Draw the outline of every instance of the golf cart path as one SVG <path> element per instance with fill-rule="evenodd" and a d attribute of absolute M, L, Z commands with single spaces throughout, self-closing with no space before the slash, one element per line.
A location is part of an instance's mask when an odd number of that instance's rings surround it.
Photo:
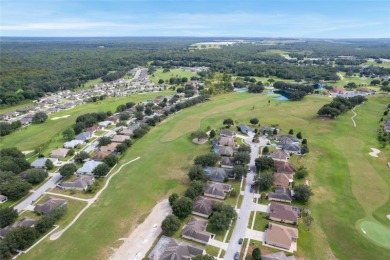
<path fill-rule="evenodd" d="M 113 248 L 113 255 L 108 259 L 143 259 L 155 241 L 162 231 L 161 228 L 161 224 L 166 216 L 172 213 L 171 208 L 167 199 L 166 199 L 158 203 L 157 204 L 142 224 L 138 225 L 135 230 L 133 230 L 127 238 L 118 239 L 124 241 L 120 247 L 116 249 Z"/>
<path fill-rule="evenodd" d="M 103 188 L 96 194 L 94 198 L 90 199 L 87 201 L 87 205 L 82 209 L 72 221 L 72 222 L 68 224 L 65 228 L 55 233 L 51 236 L 50 235 L 50 240 L 55 240 L 59 238 L 65 231 L 71 227 L 86 210 L 95 202 L 106 188 L 107 188 L 110 181 L 116 174 L 120 172 L 123 167 L 141 158 L 139 157 L 136 158 L 126 163 L 119 167 L 117 171 L 115 172 L 110 176 L 108 178 Z M 115 168 L 115 167 L 116 166 L 112 167 Z"/>

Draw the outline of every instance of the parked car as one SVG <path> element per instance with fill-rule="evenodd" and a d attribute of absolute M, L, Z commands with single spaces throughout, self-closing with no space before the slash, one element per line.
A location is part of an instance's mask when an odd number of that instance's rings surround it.
<path fill-rule="evenodd" d="M 240 246 L 243 242 L 243 238 L 240 238 L 238 242 L 238 243 Z"/>
<path fill-rule="evenodd" d="M 251 185 L 250 189 L 250 193 L 253 193 L 254 191 L 254 185 Z"/>
<path fill-rule="evenodd" d="M 234 260 L 238 260 L 239 258 L 239 252 L 236 252 L 234 255 Z"/>

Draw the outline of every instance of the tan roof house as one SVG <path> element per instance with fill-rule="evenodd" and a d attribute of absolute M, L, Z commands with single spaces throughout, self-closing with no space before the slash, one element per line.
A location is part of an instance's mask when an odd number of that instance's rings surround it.
<path fill-rule="evenodd" d="M 114 143 L 121 143 L 128 139 L 130 139 L 130 136 L 124 135 L 115 135 L 112 139 L 111 141 Z"/>
<path fill-rule="evenodd" d="M 270 205 L 269 214 L 269 218 L 274 221 L 282 222 L 287 223 L 294 224 L 294 225 L 298 223 L 298 220 L 299 208 L 289 205 L 278 203 L 272 202 Z"/>
<path fill-rule="evenodd" d="M 119 143 L 111 143 L 105 146 L 101 146 L 100 149 L 99 147 L 100 151 L 105 152 L 111 152 L 115 151 L 118 144 Z"/>
<path fill-rule="evenodd" d="M 192 217 L 184 227 L 182 233 L 182 237 L 190 240 L 198 242 L 203 244 L 207 244 L 209 241 L 209 239 L 214 237 L 214 234 L 211 233 L 206 231 L 206 229 L 208 221 L 203 219 L 200 219 Z"/>
<path fill-rule="evenodd" d="M 231 185 L 222 183 L 213 182 L 209 181 L 208 183 L 207 181 L 206 187 L 204 192 L 204 196 L 221 199 L 225 199 L 225 195 L 231 191 Z"/>
<path fill-rule="evenodd" d="M 65 189 L 84 190 L 84 191 L 88 189 L 95 181 L 95 179 L 93 175 L 81 175 L 83 176 L 79 176 L 74 180 L 70 182 L 62 182 L 60 185 L 61 188 Z"/>
<path fill-rule="evenodd" d="M 133 136 L 133 131 L 130 129 L 126 129 L 128 128 L 124 129 L 120 132 L 121 135 L 132 136 Z"/>
<path fill-rule="evenodd" d="M 211 217 L 210 216 L 213 212 L 213 204 L 219 201 L 203 197 L 199 197 L 194 201 L 192 214 L 207 218 Z"/>
<path fill-rule="evenodd" d="M 280 161 L 276 160 L 274 160 L 275 167 L 275 171 L 278 172 L 293 174 L 295 174 L 296 170 L 296 169 L 295 165 L 289 162 Z"/>
<path fill-rule="evenodd" d="M 68 152 L 71 149 L 62 148 L 58 148 L 60 149 L 53 150 L 50 155 L 50 157 L 55 158 L 62 158 L 66 157 Z"/>
<path fill-rule="evenodd" d="M 269 157 L 276 161 L 282 161 L 286 162 L 290 159 L 290 155 L 286 152 L 283 150 L 275 150 L 277 151 L 273 151 L 267 156 Z"/>
<path fill-rule="evenodd" d="M 38 213 L 39 212 L 46 215 L 47 214 L 51 213 L 51 211 L 57 207 L 60 207 L 66 205 L 68 201 L 66 199 L 62 199 L 53 197 L 49 197 L 43 204 L 39 204 L 34 207 L 34 212 Z"/>
<path fill-rule="evenodd" d="M 273 223 L 270 223 L 267 230 L 265 232 L 265 238 L 264 243 L 265 245 L 269 245 L 283 249 L 291 252 L 296 251 L 298 235 L 298 229 L 277 224 Z"/>
<path fill-rule="evenodd" d="M 276 186 L 286 187 L 290 187 L 293 181 L 293 175 L 291 174 L 282 173 L 278 172 L 275 172 L 274 175 L 274 180 L 273 184 Z"/>

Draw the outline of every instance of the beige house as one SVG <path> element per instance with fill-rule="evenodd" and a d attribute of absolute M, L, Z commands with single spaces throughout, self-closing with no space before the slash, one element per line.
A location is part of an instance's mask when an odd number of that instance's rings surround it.
<path fill-rule="evenodd" d="M 296 251 L 298 235 L 298 229 L 277 224 L 273 223 L 269 223 L 269 227 L 268 228 L 265 232 L 265 236 L 264 245 L 268 245 L 280 248 L 286 250 L 290 252 Z"/>
<path fill-rule="evenodd" d="M 182 233 L 182 237 L 187 239 L 201 243 L 206 245 L 209 241 L 209 239 L 214 237 L 214 234 L 211 233 L 206 231 L 206 229 L 208 221 L 203 219 L 199 219 L 192 217 L 184 227 Z"/>

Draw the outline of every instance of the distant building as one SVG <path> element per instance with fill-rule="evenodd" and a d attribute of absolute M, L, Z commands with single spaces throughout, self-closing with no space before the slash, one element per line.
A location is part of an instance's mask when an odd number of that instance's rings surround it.
<path fill-rule="evenodd" d="M 175 240 L 175 239 L 164 236 L 162 236 L 154 247 L 150 254 L 148 256 L 147 260 L 189 260 L 195 256 L 204 254 L 204 250 L 189 244 Z"/>

